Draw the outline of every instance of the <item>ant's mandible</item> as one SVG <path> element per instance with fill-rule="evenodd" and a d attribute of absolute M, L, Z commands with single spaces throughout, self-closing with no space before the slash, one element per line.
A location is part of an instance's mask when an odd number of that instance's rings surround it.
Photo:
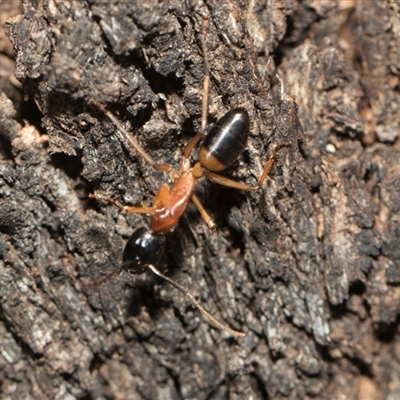
<path fill-rule="evenodd" d="M 275 146 L 269 156 L 257 186 L 252 186 L 231 180 L 218 174 L 236 161 L 246 147 L 250 129 L 250 122 L 248 113 L 244 108 L 240 107 L 230 110 L 216 122 L 206 136 L 205 133 L 207 122 L 209 83 L 209 68 L 207 56 L 206 40 L 207 20 L 205 20 L 202 43 L 202 49 L 204 60 L 204 75 L 201 126 L 200 131 L 185 146 L 181 160 L 179 171 L 168 164 L 155 162 L 152 158 L 143 148 L 135 137 L 130 135 L 115 116 L 96 100 L 91 99 L 91 103 L 103 112 L 116 126 L 123 140 L 128 142 L 153 168 L 167 172 L 173 181 L 171 188 L 163 183 L 153 201 L 152 206 L 125 206 L 109 197 L 95 193 L 89 197 L 106 201 L 129 213 L 142 213 L 150 215 L 150 225 L 149 229 L 143 227 L 136 230 L 125 245 L 122 264 L 100 280 L 83 286 L 88 287 L 97 286 L 107 281 L 122 269 L 134 275 L 140 275 L 148 269 L 171 284 L 188 297 L 191 301 L 208 320 L 221 329 L 235 336 L 243 337 L 245 333 L 234 330 L 221 323 L 208 313 L 190 293 L 182 286 L 160 272 L 156 267 L 159 263 L 165 251 L 166 243 L 165 233 L 174 229 L 185 210 L 190 198 L 194 203 L 210 230 L 214 230 L 216 226 L 194 192 L 196 181 L 204 176 L 214 182 L 228 187 L 245 190 L 257 190 L 264 182 L 272 166 L 276 153 L 282 145 Z M 198 154 L 198 161 L 192 166 L 190 156 L 193 150 L 203 138 Z"/>

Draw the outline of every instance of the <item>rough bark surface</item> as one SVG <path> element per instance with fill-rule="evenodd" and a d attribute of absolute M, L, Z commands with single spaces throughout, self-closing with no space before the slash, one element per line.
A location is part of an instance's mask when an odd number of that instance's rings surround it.
<path fill-rule="evenodd" d="M 1 93 L 0 128 L 0 398 L 117 399 L 394 399 L 400 396 L 399 314 L 400 310 L 400 150 L 399 146 L 400 72 L 400 3 L 393 1 L 188 0 L 111 2 L 97 1 L 26 0 L 23 7 L 16 2 L 1 3 L 1 21 L 8 19 L 0 38 Z M 81 283 L 94 281 L 120 263 L 125 241 L 136 227 L 149 225 L 147 216 L 124 213 L 112 206 L 87 198 L 94 190 L 127 204 L 150 203 L 162 182 L 170 182 L 165 173 L 152 170 L 116 133 L 116 127 L 89 103 L 92 97 L 111 109 L 154 158 L 178 166 L 183 146 L 200 127 L 203 71 L 202 42 L 204 17 L 208 17 L 207 45 L 211 76 L 209 123 L 237 105 L 246 107 L 251 117 L 251 138 L 242 159 L 225 173 L 235 179 L 254 185 L 272 146 L 288 142 L 292 145 L 281 149 L 267 181 L 259 191 L 246 193 L 202 181 L 195 190 L 219 227 L 211 234 L 192 204 L 174 231 L 168 235 L 168 250 L 159 268 L 196 294 L 207 310 L 232 327 L 247 332 L 240 341 L 206 323 L 183 295 L 149 273 L 137 277 L 122 273 L 98 288 L 83 288 Z M 16 80 L 11 75 L 11 47 L 5 33 L 14 46 Z M 39 120 L 33 101 L 24 106 L 21 95 L 34 100 L 42 115 Z"/>

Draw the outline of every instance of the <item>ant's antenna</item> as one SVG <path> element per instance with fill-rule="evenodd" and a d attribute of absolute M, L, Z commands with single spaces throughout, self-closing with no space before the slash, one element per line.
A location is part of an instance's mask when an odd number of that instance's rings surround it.
<path fill-rule="evenodd" d="M 232 329 L 223 324 L 207 312 L 193 296 L 192 294 L 179 284 L 163 274 L 157 269 L 152 265 L 149 264 L 148 266 L 154 274 L 155 274 L 168 282 L 173 286 L 179 290 L 190 299 L 194 306 L 196 306 L 203 316 L 206 318 L 219 328 L 235 336 L 240 337 L 244 337 L 245 333 L 238 331 Z"/>
<path fill-rule="evenodd" d="M 190 299 L 192 303 L 201 313 L 201 314 L 219 328 L 229 333 L 234 336 L 240 337 L 244 337 L 245 333 L 238 331 L 232 329 L 225 325 L 219 321 L 206 311 L 194 297 L 191 293 L 182 286 L 170 278 L 163 274 L 151 264 L 147 264 L 148 267 L 154 274 L 163 279 L 182 292 L 186 296 Z M 81 285 L 82 288 L 91 288 L 99 286 L 110 280 L 115 274 L 121 271 L 125 267 L 122 265 L 117 267 L 105 276 L 93 282 Z"/>
<path fill-rule="evenodd" d="M 110 280 L 116 273 L 120 272 L 123 268 L 122 266 L 118 266 L 108 274 L 101 278 L 93 282 L 81 285 L 81 288 L 91 288 L 99 286 Z"/>

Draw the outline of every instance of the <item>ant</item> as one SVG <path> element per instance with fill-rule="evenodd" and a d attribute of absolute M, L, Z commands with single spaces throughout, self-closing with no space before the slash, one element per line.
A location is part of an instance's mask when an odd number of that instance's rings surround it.
<path fill-rule="evenodd" d="M 149 269 L 155 274 L 168 282 L 188 297 L 191 301 L 206 318 L 219 328 L 237 337 L 244 337 L 245 333 L 231 329 L 216 319 L 203 308 L 190 292 L 179 284 L 163 274 L 156 268 L 165 252 L 166 244 L 165 233 L 174 229 L 185 210 L 190 199 L 194 203 L 211 231 L 215 231 L 215 225 L 195 193 L 194 189 L 197 181 L 204 176 L 216 183 L 232 188 L 251 191 L 259 189 L 262 185 L 271 169 L 277 151 L 287 144 L 275 146 L 271 151 L 257 186 L 253 186 L 231 180 L 216 173 L 232 165 L 241 155 L 247 144 L 250 128 L 250 121 L 248 112 L 242 107 L 233 108 L 218 120 L 206 135 L 210 75 L 207 54 L 206 40 L 207 20 L 205 20 L 203 31 L 202 48 L 204 63 L 202 110 L 200 131 L 185 145 L 180 163 L 179 171 L 165 163 L 156 163 L 140 144 L 137 139 L 128 132 L 114 115 L 95 99 L 89 101 L 114 123 L 122 140 L 129 143 L 139 154 L 146 161 L 155 169 L 167 172 L 173 182 L 170 187 L 163 183 L 155 197 L 151 206 L 129 206 L 123 205 L 110 197 L 95 193 L 88 196 L 105 201 L 116 206 L 127 213 L 142 213 L 150 215 L 150 228 L 138 228 L 130 237 L 124 248 L 122 264 L 107 275 L 95 282 L 83 286 L 91 287 L 100 285 L 112 278 L 119 271 L 124 270 L 135 275 L 139 275 Z M 190 159 L 193 149 L 203 140 L 198 153 L 198 161 L 192 166 Z"/>

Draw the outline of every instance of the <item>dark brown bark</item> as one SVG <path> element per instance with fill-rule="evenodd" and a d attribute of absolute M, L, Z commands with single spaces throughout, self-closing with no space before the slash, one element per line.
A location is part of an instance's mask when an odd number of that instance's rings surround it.
<path fill-rule="evenodd" d="M 5 72 L 1 78 L 0 151 L 0 374 L 2 398 L 215 399 L 396 398 L 400 393 L 398 323 L 400 292 L 400 196 L 399 141 L 400 5 L 389 1 L 374 2 L 193 0 L 118 2 L 30 0 L 24 3 L 23 13 L 1 4 L 3 14 L 10 13 L 6 31 L 15 49 L 16 76 L 23 85 L 24 96 L 34 100 L 43 116 L 38 124 L 32 101 L 27 108 L 21 102 L 21 92 Z M 195 190 L 218 225 L 217 233 L 210 233 L 192 204 L 174 231 L 168 235 L 168 250 L 159 268 L 192 291 L 214 315 L 232 327 L 248 333 L 239 341 L 210 326 L 178 291 L 149 273 L 136 277 L 123 273 L 98 288 L 82 288 L 80 283 L 94 281 L 120 263 L 124 243 L 136 227 L 149 225 L 147 216 L 123 213 L 114 207 L 87 199 L 94 189 L 127 204 L 150 203 L 162 182 L 169 182 L 165 173 L 154 171 L 120 139 L 113 124 L 89 103 L 93 97 L 112 110 L 155 159 L 178 165 L 183 145 L 199 130 L 204 66 L 201 45 L 204 16 L 209 18 L 207 41 L 211 78 L 209 117 L 210 124 L 230 108 L 244 105 L 251 116 L 251 137 L 245 155 L 225 174 L 254 185 L 272 146 L 288 142 L 292 145 L 280 150 L 270 175 L 260 191 L 248 193 L 224 188 L 202 181 Z M 3 32 L 0 42 L 3 71 L 9 71 L 8 49 Z M 283 83 L 283 91 L 274 75 L 277 71 Z"/>

